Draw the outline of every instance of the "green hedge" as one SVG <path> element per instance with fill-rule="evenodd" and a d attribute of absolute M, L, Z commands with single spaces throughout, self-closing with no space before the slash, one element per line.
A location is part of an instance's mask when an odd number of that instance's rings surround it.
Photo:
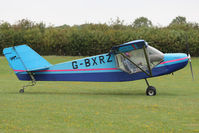
<path fill-rule="evenodd" d="M 30 46 L 40 54 L 43 55 L 81 55 L 86 56 L 109 52 L 112 46 L 118 45 L 126 42 L 138 39 L 143 39 L 150 43 L 149 44 L 166 53 L 181 52 L 186 52 L 186 42 L 189 43 L 191 55 L 194 56 L 199 56 L 199 29 L 198 24 L 189 24 L 174 25 L 166 27 L 144 27 L 136 28 L 130 25 L 116 24 L 88 24 L 72 26 L 67 26 L 55 27 L 53 26 L 47 27 L 42 23 L 36 23 L 26 20 L 20 20 L 17 24 L 13 25 L 5 22 L 0 24 L 0 49 L 1 51 L 6 47 L 24 44 L 28 44 Z"/>

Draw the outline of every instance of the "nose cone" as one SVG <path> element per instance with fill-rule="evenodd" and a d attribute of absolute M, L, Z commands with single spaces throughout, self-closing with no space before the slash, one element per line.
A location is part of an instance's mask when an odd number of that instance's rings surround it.
<path fill-rule="evenodd" d="M 188 61 L 188 59 L 187 54 L 181 53 L 173 53 L 171 54 L 165 54 L 164 59 L 164 63 L 167 67 L 170 72 L 173 72 L 183 68 L 187 65 Z"/>

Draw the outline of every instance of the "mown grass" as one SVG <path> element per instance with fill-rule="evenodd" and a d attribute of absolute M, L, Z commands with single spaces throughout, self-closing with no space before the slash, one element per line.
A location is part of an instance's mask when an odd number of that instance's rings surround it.
<path fill-rule="evenodd" d="M 16 133 L 20 133 L 24 132 L 31 133 L 49 133 L 82 132 L 106 133 L 115 132 L 121 133 L 136 132 L 149 132 L 153 133 L 168 132 L 199 132 L 199 75 L 199 58 L 193 58 L 192 60 L 195 76 L 195 81 L 192 81 L 189 66 L 175 73 L 174 76 L 170 75 L 149 79 L 150 84 L 156 87 L 158 95 L 151 97 L 145 95 L 146 85 L 144 80 L 129 82 L 106 83 L 92 82 L 38 82 L 35 87 L 31 87 L 26 89 L 24 94 L 19 94 L 18 91 L 26 82 L 22 81 L 18 81 L 12 70 L 10 69 L 6 60 L 4 57 L 0 57 L 0 132 L 5 133 L 9 132 Z M 73 57 L 47 56 L 46 59 L 53 64 L 56 63 L 74 59 L 80 57 Z"/>

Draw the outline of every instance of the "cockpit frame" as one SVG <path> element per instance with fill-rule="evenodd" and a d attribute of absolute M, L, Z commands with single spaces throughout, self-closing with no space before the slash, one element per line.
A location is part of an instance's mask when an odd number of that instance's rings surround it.
<path fill-rule="evenodd" d="M 117 53 L 115 57 L 116 57 L 117 66 L 119 69 L 124 71 L 130 74 L 139 72 L 143 72 L 149 76 L 150 77 L 154 76 L 152 74 L 152 69 L 163 61 L 164 55 L 163 53 L 156 49 L 148 45 L 144 46 L 142 47 L 144 48 L 138 49 L 137 50 L 143 50 L 143 55 L 142 55 L 145 59 L 145 61 L 141 63 L 145 64 L 145 69 L 143 69 L 137 62 L 136 64 L 136 60 L 135 56 L 134 59 L 133 59 L 126 55 L 126 53 L 124 52 Z M 132 65 L 139 69 L 139 71 L 129 71 L 124 68 L 124 62 L 120 60 L 122 59 L 120 58 L 124 58 L 124 60 L 129 60 L 126 62 L 132 63 L 128 67 L 132 68 Z M 156 63 L 155 65 L 151 62 L 152 58 L 154 55 L 152 56 L 149 55 L 154 52 L 155 53 Z M 132 52 L 133 54 L 133 51 L 137 51 L 136 50 L 132 50 L 127 52 Z M 120 66 L 123 65 L 123 67 Z M 118 57 L 121 56 L 123 57 Z M 138 59 L 139 61 L 139 58 Z"/>

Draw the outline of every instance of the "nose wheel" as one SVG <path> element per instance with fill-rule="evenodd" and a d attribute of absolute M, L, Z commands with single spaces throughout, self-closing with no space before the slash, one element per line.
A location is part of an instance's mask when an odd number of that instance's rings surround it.
<path fill-rule="evenodd" d="M 24 89 L 20 89 L 19 92 L 20 93 L 24 93 Z"/>
<path fill-rule="evenodd" d="M 147 80 L 148 79 L 145 79 L 147 86 L 148 86 L 146 90 L 146 95 L 149 96 L 155 96 L 156 94 L 156 88 L 152 86 L 150 86 Z"/>
<path fill-rule="evenodd" d="M 148 86 L 148 88 L 146 90 L 146 95 L 151 96 L 155 96 L 156 94 L 156 88 L 152 86 Z"/>

